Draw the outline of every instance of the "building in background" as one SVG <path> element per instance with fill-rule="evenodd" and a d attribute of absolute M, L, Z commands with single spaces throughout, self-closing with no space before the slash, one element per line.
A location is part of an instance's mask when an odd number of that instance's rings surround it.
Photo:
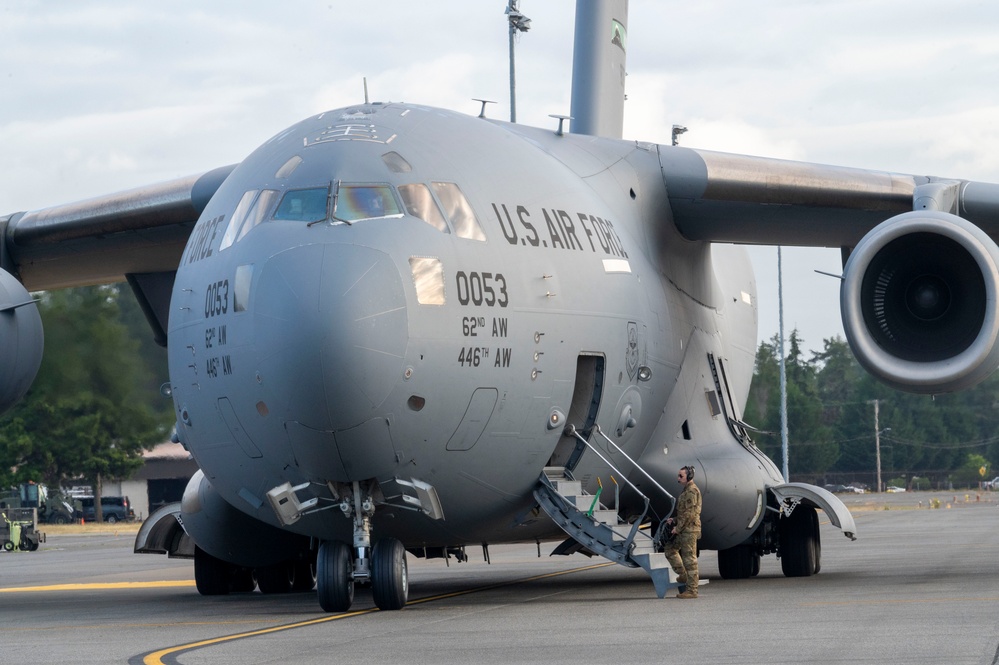
<path fill-rule="evenodd" d="M 118 495 L 128 496 L 137 520 L 143 520 L 153 511 L 168 503 L 180 501 L 187 483 L 197 470 L 197 464 L 186 450 L 178 443 L 167 442 L 159 444 L 143 454 L 144 464 L 131 478 L 118 482 L 104 482 L 103 494 L 107 496 Z"/>

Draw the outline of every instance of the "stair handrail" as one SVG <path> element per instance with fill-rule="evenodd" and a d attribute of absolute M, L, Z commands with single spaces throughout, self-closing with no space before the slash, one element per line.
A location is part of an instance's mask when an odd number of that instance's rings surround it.
<path fill-rule="evenodd" d="M 566 429 L 566 433 L 576 438 L 582 442 L 590 449 L 606 464 L 624 480 L 644 501 L 644 507 L 642 513 L 638 519 L 633 522 L 630 532 L 623 544 L 626 552 L 630 552 L 635 537 L 649 510 L 650 504 L 650 499 L 630 481 L 612 462 L 602 455 L 600 451 L 588 441 L 579 434 L 574 425 L 570 424 Z"/>
<path fill-rule="evenodd" d="M 657 488 L 671 500 L 675 507 L 676 501 L 675 497 L 663 487 L 647 472 L 620 447 L 611 440 L 602 430 L 598 424 L 594 428 L 602 438 L 619 452 L 640 472 Z"/>

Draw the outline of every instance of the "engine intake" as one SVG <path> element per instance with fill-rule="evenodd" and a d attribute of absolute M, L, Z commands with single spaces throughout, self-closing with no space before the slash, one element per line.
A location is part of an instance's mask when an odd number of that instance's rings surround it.
<path fill-rule="evenodd" d="M 43 336 L 42 323 L 36 304 L 24 287 L 12 274 L 0 269 L 0 414 L 4 413 L 25 394 L 32 384 L 40 366 L 43 352 Z"/>
<path fill-rule="evenodd" d="M 841 309 L 847 339 L 860 364 L 882 381 L 898 389 L 916 393 L 933 394 L 959 390 L 973 386 L 991 374 L 999 364 L 999 318 L 996 313 L 999 290 L 999 248 L 982 230 L 956 215 L 934 211 L 916 211 L 895 216 L 872 229 L 857 246 L 846 265 L 841 292 Z"/>

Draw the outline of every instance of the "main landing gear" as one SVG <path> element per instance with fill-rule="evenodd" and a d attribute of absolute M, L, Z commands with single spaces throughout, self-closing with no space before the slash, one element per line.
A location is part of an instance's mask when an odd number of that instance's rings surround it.
<path fill-rule="evenodd" d="M 781 529 L 779 535 L 779 551 L 783 574 L 788 577 L 806 577 L 819 573 L 821 566 L 821 546 L 818 517 L 815 508 L 800 504 L 781 522 Z"/>
<path fill-rule="evenodd" d="M 241 567 L 215 557 L 195 545 L 194 568 L 196 587 L 201 595 L 211 596 L 253 592 L 256 587 L 264 594 L 278 594 L 311 591 L 315 586 L 316 578 L 314 565 L 311 559 L 291 560 L 256 568 Z"/>
<path fill-rule="evenodd" d="M 725 579 L 744 579 L 758 575 L 760 571 L 761 554 L 777 552 L 783 573 L 787 577 L 807 577 L 819 573 L 821 568 L 821 544 L 818 515 L 814 506 L 798 503 L 789 509 L 778 521 L 765 524 L 766 528 L 757 534 L 756 540 L 727 549 L 718 551 L 718 566 L 721 577 Z"/>
<path fill-rule="evenodd" d="M 369 495 L 362 495 L 360 484 L 355 480 L 351 497 L 345 498 L 340 507 L 344 514 L 353 518 L 353 547 L 341 541 L 324 541 L 320 544 L 317 562 L 317 586 L 319 602 L 323 610 L 330 612 L 343 612 L 349 609 L 353 601 L 355 584 L 371 583 L 375 604 L 381 610 L 398 610 L 405 606 L 408 599 L 408 572 L 405 549 L 400 541 L 392 538 L 379 540 L 371 547 L 371 518 L 374 513 L 374 503 Z"/>

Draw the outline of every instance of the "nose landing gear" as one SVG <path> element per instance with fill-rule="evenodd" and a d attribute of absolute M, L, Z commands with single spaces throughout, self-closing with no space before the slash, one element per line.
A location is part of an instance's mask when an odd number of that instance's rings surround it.
<path fill-rule="evenodd" d="M 346 612 L 353 602 L 355 584 L 371 584 L 375 605 L 381 610 L 397 610 L 404 607 L 408 599 L 408 572 L 405 549 L 399 540 L 392 538 L 379 540 L 371 547 L 371 521 L 375 508 L 369 492 L 362 493 L 360 483 L 355 480 L 351 497 L 344 499 L 340 506 L 345 515 L 353 519 L 353 547 L 339 541 L 323 541 L 320 545 L 317 562 L 317 588 L 320 605 L 327 612 Z"/>

